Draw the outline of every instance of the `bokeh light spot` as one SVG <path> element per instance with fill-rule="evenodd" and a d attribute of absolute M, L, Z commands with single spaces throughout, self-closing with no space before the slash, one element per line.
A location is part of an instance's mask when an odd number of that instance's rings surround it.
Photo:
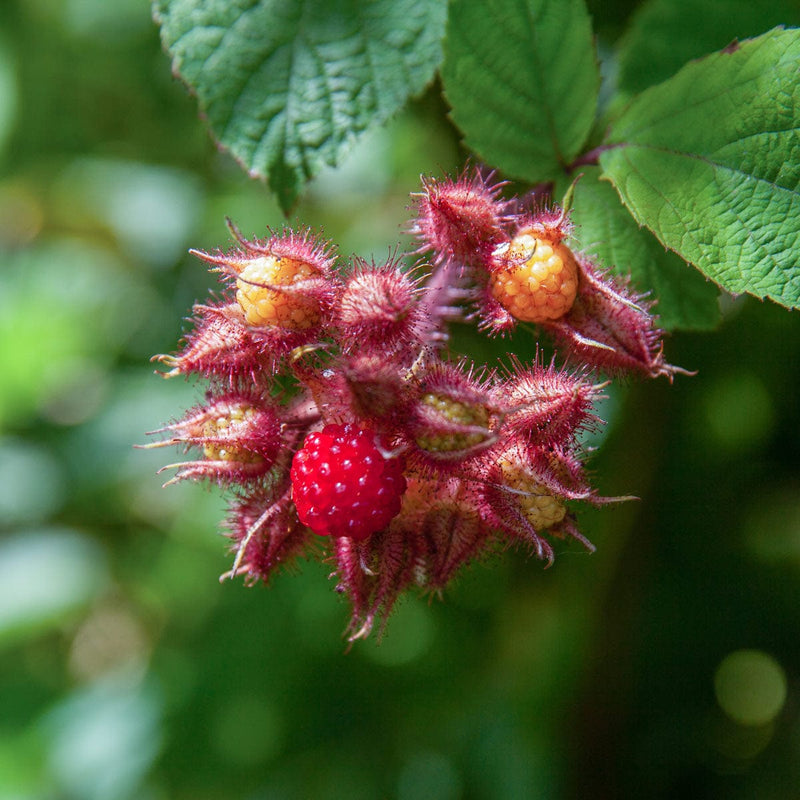
<path fill-rule="evenodd" d="M 123 604 L 112 600 L 98 607 L 82 622 L 73 639 L 68 660 L 70 671 L 78 680 L 92 680 L 128 664 L 144 663 L 149 655 L 151 643 L 143 625 L 133 612 Z"/>
<path fill-rule="evenodd" d="M 13 438 L 0 439 L 0 518 L 6 525 L 44 521 L 61 507 L 65 498 L 65 478 L 60 464 L 45 447 Z"/>
<path fill-rule="evenodd" d="M 42 202 L 32 185 L 21 179 L 4 181 L 0 186 L 0 247 L 22 247 L 32 242 L 41 231 L 44 221 L 44 211 Z M 2 140 L 2 110 L 0 110 L 0 143 Z M 0 77 L 0 97 L 2 95 L 2 77 Z M 2 64 L 0 64 L 0 76 L 2 75 Z M 3 58 L 0 53 L 0 63 Z"/>
<path fill-rule="evenodd" d="M 704 432 L 713 443 L 728 451 L 746 451 L 756 446 L 770 434 L 774 425 L 775 411 L 772 399 L 766 387 L 757 375 L 749 372 L 728 373 L 711 384 L 704 397 Z"/>
<path fill-rule="evenodd" d="M 781 665 L 771 656 L 759 650 L 738 650 L 727 655 L 718 666 L 714 678 L 714 688 L 719 705 L 732 720 L 742 725 L 755 726 L 768 724 L 779 714 L 784 705 L 787 695 L 787 680 Z"/>
<path fill-rule="evenodd" d="M 161 747 L 161 719 L 163 704 L 161 693 L 153 681 L 142 680 L 141 669 L 129 670 L 114 673 L 71 693 L 42 719 L 41 726 L 50 742 L 49 770 L 61 789 L 60 796 L 79 798 L 83 800 L 119 800 L 145 797 L 143 783 Z"/>
<path fill-rule="evenodd" d="M 66 206 L 75 215 L 82 209 L 105 222 L 131 256 L 138 262 L 144 261 L 157 268 L 169 267 L 184 254 L 191 231 L 201 207 L 202 196 L 198 179 L 184 170 L 156 166 L 135 161 L 82 157 L 72 162 L 63 172 L 57 184 L 58 196 L 64 205 L 71 197 L 71 204 Z"/>
<path fill-rule="evenodd" d="M 763 562 L 785 566 L 790 563 L 796 567 L 800 564 L 800 486 L 796 480 L 779 485 L 772 481 L 752 493 L 742 524 L 743 538 L 752 554 Z"/>
<path fill-rule="evenodd" d="M 0 545 L 0 641 L 10 636 L 37 632 L 95 597 L 106 583 L 107 570 L 103 553 L 94 541 L 71 530 L 51 529 L 31 532 L 7 538 Z"/>

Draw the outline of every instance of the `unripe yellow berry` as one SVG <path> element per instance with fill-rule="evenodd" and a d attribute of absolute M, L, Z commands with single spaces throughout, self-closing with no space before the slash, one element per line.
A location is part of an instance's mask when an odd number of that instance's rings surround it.
<path fill-rule="evenodd" d="M 577 295 L 579 270 L 577 262 L 570 249 L 561 243 L 553 244 L 524 231 L 514 238 L 504 250 L 495 254 L 501 258 L 501 268 L 492 274 L 490 286 L 493 296 L 517 320 L 537 323 L 558 320 L 571 309 Z"/>
<path fill-rule="evenodd" d="M 450 422 L 463 425 L 486 427 L 488 435 L 489 415 L 487 410 L 483 405 L 463 403 L 446 396 L 429 393 L 422 397 L 422 404 L 434 409 L 437 415 Z M 468 449 L 481 443 L 486 439 L 486 435 L 480 432 L 455 434 L 431 430 L 423 433 L 416 438 L 417 445 L 423 450 L 431 452 L 450 452 Z"/>
<path fill-rule="evenodd" d="M 292 330 L 304 330 L 318 323 L 320 315 L 319 302 L 312 296 L 269 288 L 262 284 L 289 286 L 295 282 L 319 276 L 319 270 L 304 261 L 278 256 L 269 255 L 249 261 L 239 274 L 236 297 L 248 323 L 253 326 L 264 327 L 269 326 Z"/>
<path fill-rule="evenodd" d="M 500 465 L 505 486 L 515 491 L 514 496 L 523 514 L 537 531 L 545 530 L 562 521 L 566 514 L 566 508 L 563 503 L 550 493 L 529 474 L 510 462 L 503 460 Z"/>
<path fill-rule="evenodd" d="M 210 438 L 237 438 L 237 432 L 244 438 L 250 430 L 256 411 L 252 406 L 233 406 L 226 415 L 221 415 L 206 421 L 203 426 L 203 435 Z M 263 462 L 263 457 L 257 453 L 233 444 L 228 445 L 220 442 L 207 442 L 204 446 L 204 454 L 207 459 L 217 461 L 232 461 L 248 464 L 256 464 Z"/>

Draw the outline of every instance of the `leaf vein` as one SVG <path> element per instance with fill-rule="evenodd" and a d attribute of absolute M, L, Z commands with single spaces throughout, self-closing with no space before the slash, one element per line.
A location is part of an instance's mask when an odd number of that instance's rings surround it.
<path fill-rule="evenodd" d="M 620 146 L 621 153 L 630 148 L 639 148 L 686 158 L 704 163 L 712 167 L 729 171 L 746 179 L 756 181 L 772 187 L 777 191 L 784 192 L 800 197 L 800 191 L 796 188 L 783 186 L 760 176 L 748 172 L 739 168 L 713 160 L 710 156 L 659 146 L 640 144 L 627 143 Z M 637 169 L 636 174 L 641 177 L 641 173 Z"/>

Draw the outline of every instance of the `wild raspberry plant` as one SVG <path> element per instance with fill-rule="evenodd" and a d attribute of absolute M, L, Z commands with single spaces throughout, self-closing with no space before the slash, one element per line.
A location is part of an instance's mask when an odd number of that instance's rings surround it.
<path fill-rule="evenodd" d="M 425 179 L 413 207 L 419 267 L 405 272 L 398 261 L 342 264 L 331 244 L 303 229 L 248 242 L 234 230 L 239 246 L 228 253 L 195 253 L 222 274 L 228 289 L 222 301 L 194 306 L 194 329 L 177 355 L 160 357 L 172 375 L 198 375 L 209 382 L 208 400 L 163 430 L 164 442 L 194 448 L 197 458 L 178 464 L 175 478 L 212 479 L 234 492 L 229 525 L 235 556 L 230 574 L 263 579 L 313 545 L 327 544 L 340 588 L 352 601 L 351 637 L 365 636 L 407 586 L 440 592 L 463 563 L 497 547 L 519 542 L 550 563 L 558 539 L 573 539 L 591 548 L 575 526 L 576 504 L 608 502 L 590 487 L 578 433 L 599 423 L 592 410 L 606 379 L 626 375 L 673 378 L 652 313 L 655 300 L 663 328 L 711 329 L 720 319 L 717 287 L 800 308 L 798 128 L 800 124 L 800 32 L 765 13 L 770 29 L 744 41 L 734 13 L 713 26 L 690 18 L 702 4 L 679 6 L 695 52 L 676 36 L 656 47 L 644 13 L 635 15 L 620 45 L 603 47 L 608 74 L 619 76 L 602 91 L 598 52 L 585 0 L 360 0 L 288 2 L 276 16 L 271 0 L 232 4 L 219 0 L 153 0 L 154 13 L 175 69 L 193 91 L 214 136 L 252 176 L 266 178 L 286 213 L 322 164 L 336 164 L 355 139 L 382 123 L 428 85 L 442 88 L 450 117 L 476 160 L 533 189 L 521 199 L 477 170 L 453 179 Z M 523 324 L 555 344 L 560 360 L 480 366 L 446 351 L 448 325 L 455 321 L 472 321 L 490 335 L 501 336 Z"/>
<path fill-rule="evenodd" d="M 718 290 L 747 293 L 791 307 L 800 307 L 800 233 L 797 213 L 800 107 L 800 29 L 800 17 L 786 5 L 766 3 L 755 13 L 750 4 L 719 2 L 712 11 L 705 3 L 644 1 L 616 42 L 604 35 L 602 6 L 595 4 L 602 32 L 595 34 L 585 0 L 346 0 L 287 0 L 278 14 L 273 0 L 233 4 L 222 0 L 153 0 L 154 14 L 175 70 L 193 92 L 214 137 L 252 176 L 266 179 L 284 210 L 290 212 L 303 187 L 325 164 L 338 164 L 355 141 L 386 122 L 416 94 L 438 92 L 468 151 L 506 177 L 562 195 L 579 171 L 586 174 L 576 190 L 573 213 L 586 250 L 623 275 L 632 275 L 639 290 L 659 299 L 659 315 L 667 328 L 711 329 L 719 321 Z M 522 227 L 508 254 L 523 260 L 494 279 L 495 294 L 503 295 L 528 270 L 534 275 L 545 249 L 529 263 L 530 235 Z M 561 295 L 568 301 L 572 265 L 567 259 L 563 284 L 540 309 L 522 312 L 536 318 Z M 468 235 L 457 247 L 469 252 L 493 244 L 485 237 L 473 243 Z M 497 221 L 487 216 L 477 227 L 492 230 Z"/>
<path fill-rule="evenodd" d="M 567 208 L 522 209 L 522 201 L 501 199 L 501 186 L 473 170 L 456 179 L 426 180 L 414 201 L 415 217 L 409 227 L 418 239 L 417 255 L 434 265 L 405 270 L 398 257 L 376 266 L 356 259 L 336 270 L 334 247 L 309 231 L 282 231 L 262 240 L 247 240 L 231 225 L 238 246 L 227 252 L 192 251 L 222 275 L 226 289 L 220 301 L 195 307 L 195 326 L 177 355 L 156 357 L 170 368 L 165 376 L 194 375 L 209 381 L 206 401 L 160 431 L 166 437 L 150 446 L 183 445 L 197 457 L 169 466 L 178 470 L 172 480 L 209 479 L 233 492 L 227 528 L 235 555 L 227 576 L 262 582 L 303 553 L 316 553 L 333 563 L 338 588 L 351 602 L 350 638 L 364 637 L 388 615 L 399 594 L 412 586 L 439 594 L 464 564 L 509 545 L 521 545 L 549 564 L 554 560 L 556 540 L 572 540 L 594 549 L 577 527 L 576 508 L 581 502 L 599 505 L 619 499 L 599 497 L 588 480 L 579 434 L 602 424 L 592 409 L 610 375 L 672 376 L 677 370 L 662 359 L 661 335 L 642 300 L 568 244 L 572 230 Z M 536 359 L 534 364 L 476 365 L 447 351 L 448 329 L 451 322 L 473 320 L 493 334 L 502 334 L 541 307 L 533 322 L 563 345 L 571 366 Z M 496 276 L 508 276 L 501 292 Z"/>

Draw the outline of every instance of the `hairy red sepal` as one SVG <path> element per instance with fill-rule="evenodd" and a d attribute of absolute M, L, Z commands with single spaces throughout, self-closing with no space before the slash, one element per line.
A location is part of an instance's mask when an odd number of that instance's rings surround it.
<path fill-rule="evenodd" d="M 423 178 L 423 192 L 415 197 L 416 217 L 410 229 L 421 242 L 420 252 L 432 250 L 437 263 L 452 263 L 465 266 L 481 265 L 495 245 L 507 238 L 504 229 L 509 203 L 499 198 L 503 183 L 492 184 L 476 169 L 471 172 L 465 172 L 455 180 L 449 179 L 440 180 Z"/>

